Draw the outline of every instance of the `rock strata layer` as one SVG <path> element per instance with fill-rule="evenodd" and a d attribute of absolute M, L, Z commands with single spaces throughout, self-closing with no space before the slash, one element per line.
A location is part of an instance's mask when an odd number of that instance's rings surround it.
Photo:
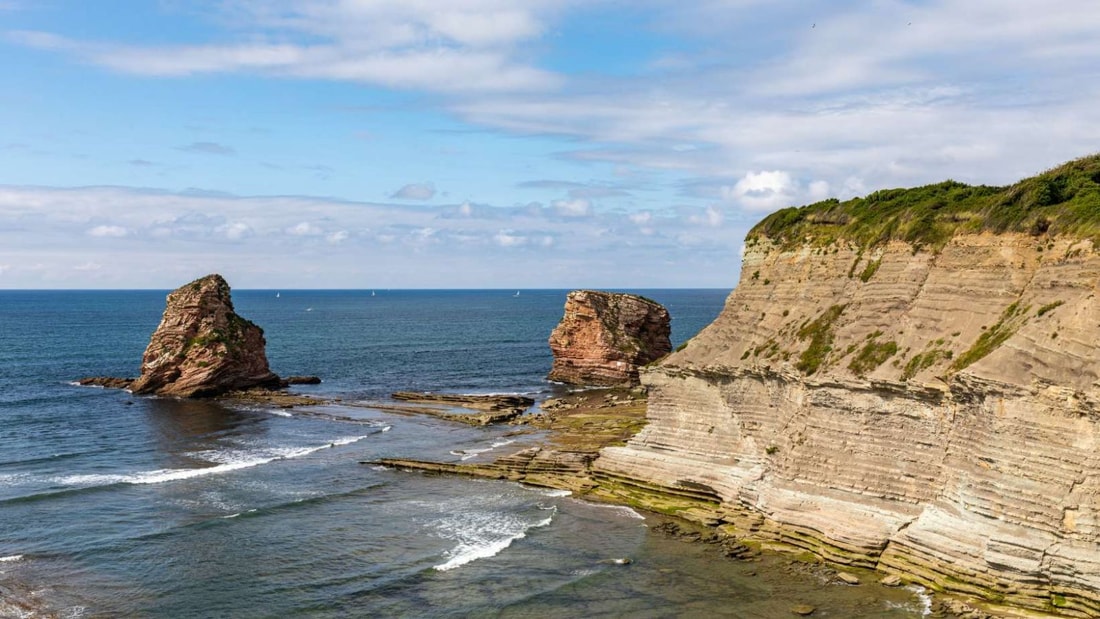
<path fill-rule="evenodd" d="M 1100 255 L 1090 241 L 1042 234 L 958 234 L 934 251 L 898 241 L 867 248 L 844 242 L 791 248 L 762 239 L 747 246 L 740 285 L 732 292 L 721 315 L 683 349 L 641 374 L 649 392 L 648 425 L 624 446 L 604 448 L 593 464 L 596 477 L 624 491 L 690 496 L 712 504 L 721 521 L 733 524 L 741 535 L 803 548 L 837 563 L 877 569 L 932 588 L 977 597 L 991 603 L 1074 617 L 1100 617 L 1100 295 Z"/>
<path fill-rule="evenodd" d="M 211 397 L 234 391 L 259 387 L 278 388 L 281 380 L 269 368 L 265 350 L 265 340 L 261 328 L 235 313 L 228 284 L 220 275 L 212 274 L 185 285 L 169 294 L 162 320 L 152 336 L 143 356 L 141 376 L 129 386 L 134 394 L 154 394 L 184 397 Z"/>
<path fill-rule="evenodd" d="M 564 317 L 551 334 L 549 344 L 555 358 L 548 379 L 569 384 L 604 386 L 634 385 L 638 383 L 638 368 L 658 359 L 671 352 L 669 314 L 665 308 L 656 302 L 635 295 L 586 290 L 569 292 L 565 306 Z"/>

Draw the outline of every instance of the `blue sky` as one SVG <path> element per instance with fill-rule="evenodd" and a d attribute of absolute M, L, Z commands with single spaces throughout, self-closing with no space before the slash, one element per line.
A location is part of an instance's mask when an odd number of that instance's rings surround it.
<path fill-rule="evenodd" d="M 590 287 L 734 287 L 743 237 L 752 224 L 776 208 L 953 178 L 968 183 L 1005 184 L 1100 148 L 1100 9 L 1083 0 L 1014 1 L 702 0 L 696 2 L 568 0 L 112 0 L 0 0 L 0 288 L 170 288 L 212 271 L 241 288 Z"/>

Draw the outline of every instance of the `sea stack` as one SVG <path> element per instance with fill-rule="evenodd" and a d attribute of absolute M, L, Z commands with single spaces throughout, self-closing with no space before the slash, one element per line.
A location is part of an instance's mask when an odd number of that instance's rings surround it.
<path fill-rule="evenodd" d="M 263 329 L 235 313 L 228 283 L 220 275 L 211 274 L 180 287 L 168 295 L 164 314 L 143 355 L 141 376 L 129 386 L 134 394 L 153 394 L 192 398 L 217 396 L 231 391 L 262 387 L 278 388 L 281 380 L 270 370 L 266 356 Z"/>
<path fill-rule="evenodd" d="M 548 340 L 555 358 L 548 379 L 578 385 L 607 386 L 638 385 L 639 368 L 671 352 L 669 312 L 662 306 L 651 300 L 636 295 L 587 290 L 571 291 L 567 298 L 563 318 Z"/>

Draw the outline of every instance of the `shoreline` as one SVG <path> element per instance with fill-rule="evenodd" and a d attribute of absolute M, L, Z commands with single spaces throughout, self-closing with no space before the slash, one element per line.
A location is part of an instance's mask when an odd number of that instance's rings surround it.
<path fill-rule="evenodd" d="M 570 491 L 578 499 L 632 508 L 673 527 L 655 531 L 684 542 L 720 545 L 727 557 L 743 560 L 765 553 L 791 558 L 792 570 L 809 571 L 846 585 L 921 586 L 901 574 L 878 571 L 862 565 L 845 564 L 810 550 L 756 532 L 766 528 L 765 516 L 723 504 L 710 488 L 685 485 L 675 488 L 653 485 L 609 474 L 592 467 L 603 447 L 622 445 L 645 426 L 647 401 L 644 388 L 588 388 L 542 401 L 527 410 L 498 417 L 486 412 L 486 405 L 474 396 L 467 402 L 448 401 L 452 394 L 423 393 L 419 399 L 390 401 L 346 401 L 337 397 L 320 397 L 279 390 L 255 389 L 228 393 L 211 399 L 233 406 L 268 406 L 280 409 L 299 409 L 308 416 L 310 407 L 333 405 L 372 409 L 402 416 L 422 415 L 473 426 L 514 426 L 517 434 L 541 431 L 526 447 L 490 461 L 468 463 L 395 458 L 386 458 L 358 463 L 431 474 L 511 481 L 532 486 Z M 1051 616 L 1009 607 L 1000 607 L 978 600 L 922 588 L 930 596 L 933 613 L 925 616 L 988 619 Z"/>
<path fill-rule="evenodd" d="M 927 616 L 973 619 L 1001 619 L 1050 616 L 928 589 L 900 574 L 881 571 L 858 565 L 847 565 L 801 547 L 757 534 L 765 525 L 765 516 L 723 504 L 708 488 L 684 487 L 673 489 L 609 475 L 592 467 L 603 447 L 621 445 L 645 425 L 646 397 L 640 389 L 607 388 L 579 391 L 542 402 L 536 409 L 506 424 L 547 431 L 539 443 L 487 462 L 465 463 L 396 458 L 359 461 L 363 464 L 438 475 L 449 475 L 511 481 L 527 485 L 571 491 L 578 499 L 633 508 L 660 522 L 652 531 L 687 543 L 716 544 L 728 558 L 749 561 L 761 553 L 789 557 L 794 571 L 812 572 L 829 583 L 850 586 L 919 587 L 929 597 Z M 406 409 L 395 411 L 380 406 L 380 410 L 402 414 L 433 413 Z"/>

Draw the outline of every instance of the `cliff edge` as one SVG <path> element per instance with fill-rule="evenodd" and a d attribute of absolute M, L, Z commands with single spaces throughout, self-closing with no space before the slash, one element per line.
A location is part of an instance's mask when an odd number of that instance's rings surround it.
<path fill-rule="evenodd" d="M 187 397 L 212 397 L 232 391 L 263 387 L 278 388 L 281 380 L 269 369 L 262 328 L 234 313 L 229 284 L 219 275 L 213 274 L 196 280 L 177 289 L 168 295 L 164 314 L 143 355 L 141 376 L 128 386 L 132 392 Z"/>
<path fill-rule="evenodd" d="M 631 294 L 586 290 L 577 290 L 568 293 L 563 319 L 550 335 L 549 342 L 554 358 L 548 379 L 569 384 L 603 386 L 637 385 L 639 368 L 671 352 L 669 312 L 662 306 L 651 300 Z"/>
<path fill-rule="evenodd" d="M 640 375 L 649 392 L 648 425 L 624 446 L 605 448 L 593 466 L 604 482 L 628 489 L 692 495 L 712 503 L 720 518 L 745 537 L 793 544 L 838 563 L 875 568 L 936 589 L 973 596 L 995 604 L 1073 617 L 1100 617 L 1100 242 L 1100 155 L 1078 160 L 1009 187 L 973 187 L 951 182 L 914 189 L 883 191 L 843 203 L 833 200 L 772 214 L 748 234 L 740 282 L 719 317 L 683 348 Z"/>

